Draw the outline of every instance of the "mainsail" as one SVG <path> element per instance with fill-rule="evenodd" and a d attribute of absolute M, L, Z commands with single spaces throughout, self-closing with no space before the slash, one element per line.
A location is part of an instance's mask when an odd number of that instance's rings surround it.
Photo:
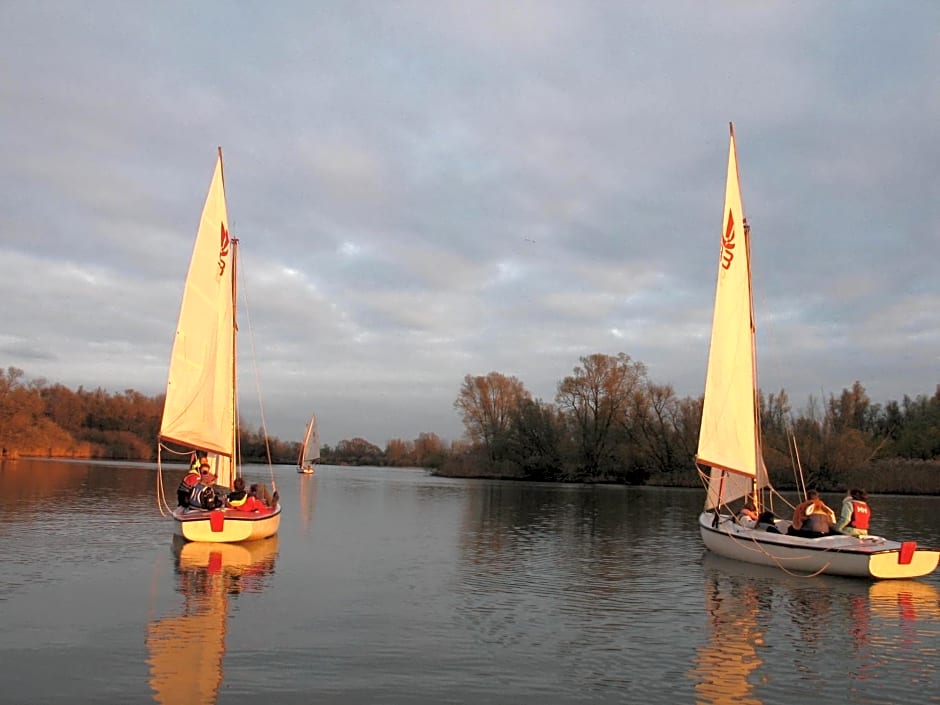
<path fill-rule="evenodd" d="M 710 466 L 711 472 L 706 509 L 749 494 L 756 480 L 758 488 L 767 484 L 761 452 L 754 339 L 755 331 L 751 288 L 749 234 L 744 217 L 738 174 L 733 125 L 731 131 L 714 312 L 697 459 L 699 463 Z"/>
<path fill-rule="evenodd" d="M 311 465 L 320 459 L 320 443 L 316 415 L 312 415 L 306 429 L 299 457 L 298 464 L 301 468 Z"/>
<path fill-rule="evenodd" d="M 223 178 L 221 149 L 202 214 L 186 280 L 169 369 L 165 403 L 159 438 L 212 453 L 219 485 L 231 486 L 236 442 L 235 307 L 235 243 L 230 241 Z"/>

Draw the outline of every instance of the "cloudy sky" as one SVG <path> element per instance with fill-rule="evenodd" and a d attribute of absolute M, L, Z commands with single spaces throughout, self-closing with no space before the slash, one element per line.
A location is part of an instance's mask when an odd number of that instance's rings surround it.
<path fill-rule="evenodd" d="M 683 397 L 701 395 L 711 319 L 730 120 L 735 123 L 745 211 L 752 226 L 761 387 L 787 390 L 797 409 L 861 381 L 876 403 L 932 392 L 940 380 L 940 6 L 934 2 L 593 2 L 589 1 L 139 2 L 0 2 L 0 365 L 73 387 L 162 393 L 185 272 L 219 144 L 224 151 L 230 226 L 241 242 L 243 413 L 254 425 L 261 420 L 254 390 L 259 379 L 268 431 L 298 441 L 310 412 L 317 412 L 325 444 L 360 435 L 377 444 L 430 431 L 454 441 L 464 430 L 453 405 L 464 376 L 495 371 L 518 377 L 535 396 L 547 400 L 585 354 L 625 352 Z"/>

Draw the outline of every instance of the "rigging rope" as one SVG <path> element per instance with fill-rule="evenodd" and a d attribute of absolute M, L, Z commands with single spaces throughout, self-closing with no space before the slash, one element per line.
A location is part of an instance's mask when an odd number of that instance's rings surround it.
<path fill-rule="evenodd" d="M 265 447 L 266 458 L 273 492 L 277 491 L 276 483 L 271 455 L 269 438 L 266 426 L 266 420 L 264 411 L 263 398 L 261 391 L 260 375 L 258 369 L 256 351 L 248 304 L 247 289 L 244 276 L 242 276 L 240 289 L 244 303 L 244 308 L 248 331 L 249 344 L 252 354 L 252 364 L 258 397 L 261 422 L 261 429 Z M 240 255 L 244 262 L 244 255 Z"/>

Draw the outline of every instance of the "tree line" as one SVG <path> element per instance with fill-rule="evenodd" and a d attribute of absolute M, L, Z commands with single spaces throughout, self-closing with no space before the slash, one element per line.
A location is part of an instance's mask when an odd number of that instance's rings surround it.
<path fill-rule="evenodd" d="M 321 447 L 321 461 L 334 464 L 425 467 L 440 475 L 554 481 L 699 486 L 693 469 L 703 398 L 677 397 L 671 385 L 654 383 L 643 364 L 621 353 L 588 355 L 558 384 L 553 402 L 534 398 L 518 378 L 495 372 L 480 376 L 466 375 L 453 404 L 464 424 L 465 437 L 448 445 L 435 433 L 423 433 L 413 440 L 391 439 L 383 449 L 360 437 Z M 824 400 L 810 397 L 804 409 L 794 412 L 785 389 L 759 397 L 765 460 L 774 485 L 782 489 L 798 486 L 794 468 L 799 468 L 806 485 L 834 491 L 854 483 L 874 492 L 940 493 L 940 384 L 933 394 L 874 404 L 859 381 L 847 389 Z M 118 393 L 67 387 L 40 379 L 27 381 L 21 369 L 0 369 L 0 442 L 4 455 L 153 460 L 165 396 L 149 397 L 131 389 Z M 266 436 L 261 430 L 242 425 L 240 442 L 245 461 L 297 462 L 299 443 Z"/>
<path fill-rule="evenodd" d="M 99 387 L 90 391 L 81 386 L 72 390 L 60 384 L 50 384 L 45 379 L 27 380 L 23 370 L 13 367 L 0 370 L 0 453 L 6 458 L 22 456 L 156 461 L 156 444 L 166 395 L 148 396 L 131 389 L 118 393 L 110 393 Z M 322 462 L 353 465 L 387 465 L 429 467 L 441 466 L 446 453 L 444 442 L 434 433 L 423 433 L 411 442 L 399 439 L 389 441 L 384 451 L 363 438 L 341 440 L 334 449 L 325 444 L 321 449 Z M 241 423 L 239 440 L 243 459 L 248 462 L 293 463 L 299 458 L 300 443 L 264 435 L 263 430 Z"/>
<path fill-rule="evenodd" d="M 671 385 L 654 383 L 643 364 L 622 353 L 615 355 L 594 354 L 580 358 L 580 364 L 558 384 L 553 402 L 534 399 L 518 378 L 493 372 L 483 376 L 466 375 L 454 404 L 463 421 L 470 444 L 462 453 L 451 454 L 441 470 L 442 474 L 495 476 L 533 480 L 700 486 L 694 468 L 703 398 L 677 397 Z M 772 482 L 779 490 L 807 485 L 834 492 L 855 484 L 876 492 L 906 492 L 940 494 L 940 384 L 932 395 L 874 404 L 859 381 L 851 387 L 826 399 L 809 398 L 806 408 L 795 412 L 785 391 L 759 395 L 764 456 Z"/>

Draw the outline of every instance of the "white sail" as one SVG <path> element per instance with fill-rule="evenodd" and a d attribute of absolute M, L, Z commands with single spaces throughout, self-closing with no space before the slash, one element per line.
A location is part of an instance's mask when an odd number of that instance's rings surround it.
<path fill-rule="evenodd" d="M 306 428 L 304 438 L 302 443 L 298 460 L 298 467 L 303 468 L 308 467 L 320 459 L 320 443 L 316 415 L 312 415 L 310 420 Z"/>
<path fill-rule="evenodd" d="M 745 223 L 738 173 L 733 127 L 730 142 L 714 311 L 697 460 L 712 468 L 706 509 L 750 493 L 754 480 L 760 486 L 766 485 L 766 473 L 761 456 L 758 414 L 753 312 L 750 271 L 749 233 Z"/>
<path fill-rule="evenodd" d="M 236 433 L 234 261 L 234 245 L 229 238 L 221 156 L 220 152 L 202 214 L 186 280 L 168 375 L 165 404 L 160 431 L 160 439 L 211 452 L 219 485 L 232 486 Z"/>

